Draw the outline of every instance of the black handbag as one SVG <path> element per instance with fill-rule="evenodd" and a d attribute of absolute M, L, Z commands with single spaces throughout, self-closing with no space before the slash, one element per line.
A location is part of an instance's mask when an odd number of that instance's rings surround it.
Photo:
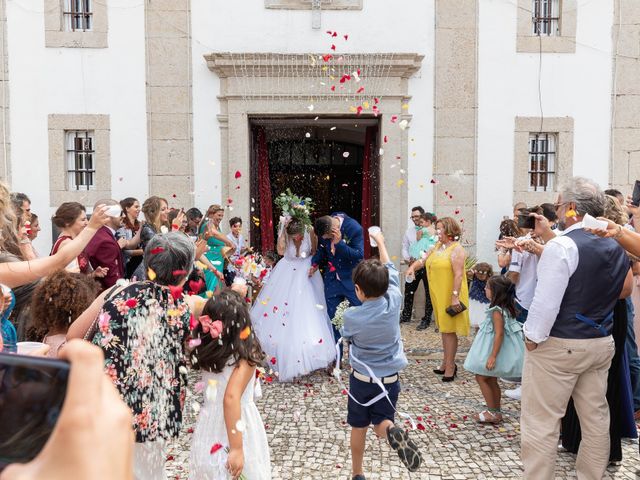
<path fill-rule="evenodd" d="M 449 315 L 453 317 L 461 313 L 467 309 L 467 308 L 461 301 L 459 305 L 451 305 L 447 307 L 445 311 Z"/>

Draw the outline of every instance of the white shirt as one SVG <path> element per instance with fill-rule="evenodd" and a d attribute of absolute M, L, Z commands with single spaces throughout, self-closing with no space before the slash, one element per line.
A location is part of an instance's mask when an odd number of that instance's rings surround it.
<path fill-rule="evenodd" d="M 416 227 L 413 223 L 409 225 L 404 235 L 402 242 L 402 256 L 405 261 L 407 261 L 411 258 L 409 251 L 410 245 L 417 241 L 417 232 Z"/>
<path fill-rule="evenodd" d="M 518 303 L 525 309 L 529 310 L 534 297 L 537 281 L 537 274 L 538 256 L 530 252 L 520 252 L 514 249 L 511 256 L 511 263 L 509 267 L 509 271 L 519 273 L 519 278 L 516 287 L 516 294 Z M 529 234 L 519 239 L 531 238 Z"/>
<path fill-rule="evenodd" d="M 534 342 L 539 343 L 546 340 L 557 318 L 566 289 L 570 278 L 576 270 L 579 262 L 579 255 L 576 243 L 566 234 L 574 230 L 582 228 L 582 221 L 568 228 L 546 245 L 538 263 L 537 275 L 538 279 L 533 300 L 524 327 L 524 335 Z"/>
<path fill-rule="evenodd" d="M 234 234 L 230 232 L 227 234 L 227 238 L 234 244 L 235 248 L 235 250 L 234 255 L 239 256 L 240 256 L 245 243 L 242 234 L 240 234 L 237 238 L 233 235 Z"/>

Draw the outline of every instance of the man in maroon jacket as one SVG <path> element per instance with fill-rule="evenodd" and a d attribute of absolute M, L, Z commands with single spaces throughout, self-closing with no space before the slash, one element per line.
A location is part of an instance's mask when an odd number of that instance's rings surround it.
<path fill-rule="evenodd" d="M 116 239 L 115 235 L 117 230 L 122 226 L 122 217 L 121 213 L 115 216 L 115 211 L 110 216 L 110 220 L 105 226 L 101 227 L 86 247 L 85 252 L 93 268 L 103 267 L 109 270 L 103 278 L 98 278 L 103 290 L 112 287 L 120 278 L 124 278 L 124 264 L 120 245 Z M 110 199 L 108 200 L 99 200 L 94 208 L 101 204 L 112 206 L 120 204 L 115 200 Z"/>

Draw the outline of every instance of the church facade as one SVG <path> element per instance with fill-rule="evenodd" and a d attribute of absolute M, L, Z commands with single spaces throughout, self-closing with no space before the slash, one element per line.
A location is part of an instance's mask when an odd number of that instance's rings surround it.
<path fill-rule="evenodd" d="M 464 224 L 464 243 L 481 259 L 491 261 L 499 222 L 517 200 L 532 205 L 555 200 L 558 186 L 570 175 L 584 175 L 627 192 L 640 173 L 640 6 L 635 0 L 394 0 L 249 0 L 242 2 L 217 0 L 2 0 L 2 141 L 0 173 L 16 191 L 28 193 L 40 218 L 46 218 L 64 201 L 79 201 L 90 209 L 99 198 L 165 196 L 173 206 L 206 208 L 215 202 L 228 208 L 227 217 L 241 216 L 258 246 L 264 204 L 285 187 L 313 197 L 321 211 L 340 209 L 367 224 L 380 224 L 396 254 L 413 206 L 420 205 L 439 216 L 452 215 Z M 43 220 L 42 252 L 51 239 L 51 226 Z"/>

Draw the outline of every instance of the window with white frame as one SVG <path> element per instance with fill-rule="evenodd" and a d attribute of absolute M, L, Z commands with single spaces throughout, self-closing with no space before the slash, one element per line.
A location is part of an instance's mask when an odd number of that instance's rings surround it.
<path fill-rule="evenodd" d="M 94 131 L 65 131 L 66 139 L 68 190 L 92 190 L 96 188 L 95 171 L 95 162 Z"/>
<path fill-rule="evenodd" d="M 531 133 L 529 137 L 529 168 L 528 172 L 529 180 L 529 191 L 553 191 L 555 173 L 557 134 L 553 133 Z"/>
<path fill-rule="evenodd" d="M 64 30 L 73 32 L 78 31 L 91 31 L 93 28 L 93 0 L 64 0 L 63 7 L 63 12 Z"/>
<path fill-rule="evenodd" d="M 561 33 L 559 31 L 560 21 L 560 0 L 532 0 L 532 13 L 533 35 L 540 36 L 557 36 Z"/>

